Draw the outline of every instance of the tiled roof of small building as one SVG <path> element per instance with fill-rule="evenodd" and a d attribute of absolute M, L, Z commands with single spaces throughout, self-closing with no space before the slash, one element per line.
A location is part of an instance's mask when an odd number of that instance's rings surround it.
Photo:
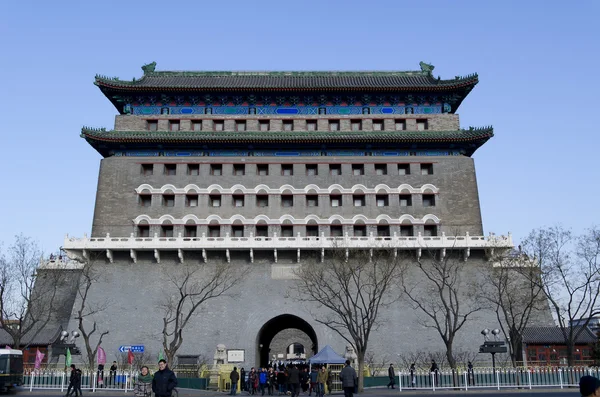
<path fill-rule="evenodd" d="M 561 327 L 527 327 L 523 332 L 523 336 L 522 338 L 524 343 L 533 344 L 564 344 L 565 342 Z M 575 343 L 582 344 L 594 343 L 598 341 L 598 337 L 588 328 L 586 327 L 577 338 Z M 581 327 L 574 327 L 574 334 L 578 333 Z"/>
<path fill-rule="evenodd" d="M 95 79 L 95 84 L 101 87 L 130 90 L 135 89 L 145 90 L 162 89 L 189 90 L 222 90 L 268 89 L 275 90 L 297 89 L 306 90 L 391 89 L 400 91 L 417 89 L 425 91 L 447 91 L 452 89 L 473 86 L 478 83 L 478 75 L 474 74 L 447 80 L 436 79 L 430 72 L 412 71 L 407 72 L 391 71 L 314 71 L 266 72 L 255 71 L 249 72 L 240 71 L 214 72 L 207 71 L 197 72 L 158 71 L 154 72 L 146 72 L 142 78 L 128 81 L 98 75 Z"/>
<path fill-rule="evenodd" d="M 293 131 L 289 132 L 275 131 L 183 131 L 172 132 L 168 131 L 111 131 L 83 128 L 81 135 L 84 139 L 111 142 L 202 142 L 247 143 L 257 142 L 268 143 L 314 142 L 318 143 L 387 142 L 464 142 L 486 140 L 493 136 L 493 130 L 490 126 L 485 128 L 473 128 L 466 130 L 442 131 L 344 131 Z"/>

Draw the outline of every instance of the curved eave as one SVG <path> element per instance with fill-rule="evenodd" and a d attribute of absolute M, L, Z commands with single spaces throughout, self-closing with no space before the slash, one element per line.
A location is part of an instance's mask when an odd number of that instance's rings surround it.
<path fill-rule="evenodd" d="M 439 80 L 430 76 L 424 81 L 420 81 L 415 84 L 394 84 L 386 81 L 380 76 L 355 76 L 356 83 L 345 83 L 348 78 L 333 75 L 326 78 L 333 81 L 338 80 L 337 84 L 325 84 L 321 82 L 313 86 L 306 84 L 292 84 L 293 80 L 288 84 L 261 84 L 257 82 L 246 82 L 246 84 L 236 84 L 235 80 L 243 81 L 246 76 L 224 76 L 225 79 L 234 80 L 217 84 L 201 83 L 202 76 L 198 76 L 199 83 L 195 84 L 155 84 L 151 81 L 156 74 L 151 74 L 138 80 L 128 81 L 107 78 L 100 76 L 95 77 L 95 84 L 101 88 L 109 91 L 126 92 L 145 92 L 158 91 L 181 92 L 216 91 L 343 91 L 352 91 L 356 90 L 367 91 L 422 91 L 426 92 L 449 91 L 476 86 L 478 82 L 477 74 L 451 80 Z M 368 84 L 361 82 L 365 80 L 373 80 Z M 312 83 L 310 78 L 304 82 Z M 177 80 L 176 76 L 170 80 Z"/>
<path fill-rule="evenodd" d="M 338 133 L 324 132 L 297 132 L 292 134 L 283 132 L 272 133 L 258 132 L 221 132 L 217 133 L 187 132 L 112 131 L 83 129 L 81 135 L 104 156 L 108 155 L 107 147 L 117 148 L 134 147 L 138 145 L 145 147 L 160 146 L 174 146 L 223 145 L 300 145 L 331 144 L 335 145 L 370 144 L 394 144 L 404 146 L 419 144 L 430 146 L 445 145 L 469 146 L 468 156 L 493 136 L 493 128 L 476 129 L 449 131 L 427 131 L 369 132 L 342 132 Z"/>

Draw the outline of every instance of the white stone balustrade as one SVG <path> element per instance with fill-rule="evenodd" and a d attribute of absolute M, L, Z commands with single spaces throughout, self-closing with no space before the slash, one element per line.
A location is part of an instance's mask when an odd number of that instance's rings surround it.
<path fill-rule="evenodd" d="M 386 237 L 374 236 L 317 236 L 311 237 L 307 236 L 283 237 L 275 235 L 267 237 L 252 236 L 244 237 L 232 237 L 228 235 L 221 237 L 179 237 L 133 237 L 115 237 L 108 235 L 104 237 L 85 237 L 81 238 L 65 237 L 63 249 L 67 251 L 82 250 L 113 250 L 117 251 L 130 250 L 139 250 L 143 251 L 154 250 L 214 250 L 229 249 L 234 250 L 257 249 L 399 249 L 413 250 L 418 249 L 468 249 L 509 248 L 513 247 L 512 237 L 510 233 L 506 236 L 500 236 L 492 234 L 488 236 L 472 236 L 468 234 L 460 236 L 399 236 L 395 235 Z"/>

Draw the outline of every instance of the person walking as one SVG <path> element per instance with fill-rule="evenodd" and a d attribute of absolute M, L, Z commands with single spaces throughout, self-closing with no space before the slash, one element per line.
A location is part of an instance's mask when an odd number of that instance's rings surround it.
<path fill-rule="evenodd" d="M 76 366 L 73 364 L 70 365 L 71 370 L 67 392 L 66 391 L 65 397 L 69 397 L 73 391 L 74 395 L 76 392 L 74 388 L 74 384 L 76 376 L 77 376 L 76 371 Z"/>
<path fill-rule="evenodd" d="M 327 368 L 327 379 L 326 383 L 329 396 L 330 395 L 332 394 L 332 390 L 333 378 L 332 372 L 330 368 Z"/>
<path fill-rule="evenodd" d="M 432 360 L 431 368 L 430 369 L 430 373 L 433 375 L 435 383 L 435 387 L 439 385 L 438 380 L 438 373 L 439 369 L 437 364 L 435 360 Z"/>
<path fill-rule="evenodd" d="M 318 370 L 314 365 L 311 369 L 310 376 L 310 381 L 309 394 L 307 395 L 311 396 L 313 389 L 318 397 L 317 387 L 317 384 Z"/>
<path fill-rule="evenodd" d="M 231 396 L 235 396 L 236 395 L 237 387 L 238 382 L 240 378 L 240 374 L 237 371 L 237 367 L 234 367 L 230 374 L 231 388 L 230 394 Z"/>
<path fill-rule="evenodd" d="M 468 385 L 470 385 L 474 386 L 475 384 L 474 374 L 473 367 L 472 363 L 469 360 L 468 365 Z"/>
<path fill-rule="evenodd" d="M 116 384 L 117 366 L 117 362 L 115 361 L 114 360 L 110 368 L 109 369 L 109 376 L 110 386 L 115 388 Z"/>
<path fill-rule="evenodd" d="M 240 370 L 240 390 L 242 391 L 246 390 L 246 372 L 243 367 Z"/>
<path fill-rule="evenodd" d="M 415 363 L 412 363 L 410 366 L 409 370 L 410 372 L 411 382 L 412 388 L 415 388 L 416 386 L 416 376 L 415 371 L 416 373 Z"/>
<path fill-rule="evenodd" d="M 288 379 L 290 387 L 291 393 L 291 397 L 295 397 L 299 396 L 300 392 L 300 374 L 298 369 L 296 365 L 292 365 L 289 369 L 288 375 Z"/>
<path fill-rule="evenodd" d="M 140 374 L 138 376 L 134 386 L 134 395 L 137 397 L 151 397 L 152 393 L 152 384 L 153 376 L 149 372 L 148 366 L 142 366 L 140 370 Z"/>
<path fill-rule="evenodd" d="M 173 371 L 171 371 L 168 367 L 166 360 L 162 359 L 158 362 L 159 369 L 154 375 L 152 382 L 152 390 L 155 394 L 156 397 L 171 397 L 173 392 L 177 385 L 177 379 Z"/>
<path fill-rule="evenodd" d="M 387 388 L 390 388 L 394 389 L 395 381 L 395 371 L 393 365 L 394 364 L 390 364 L 388 371 L 389 382 L 387 386 Z"/>
<path fill-rule="evenodd" d="M 261 368 L 261 370 L 259 374 L 259 385 L 262 397 L 263 396 L 265 395 L 265 390 L 267 387 L 268 379 L 268 375 L 265 368 Z"/>
<path fill-rule="evenodd" d="M 268 371 L 268 394 L 269 396 L 273 396 L 274 392 L 274 388 L 277 382 L 277 375 L 273 368 L 274 367 L 270 367 Z"/>
<path fill-rule="evenodd" d="M 286 376 L 285 370 L 284 370 L 280 368 L 277 374 L 277 378 L 278 390 L 279 394 L 277 395 L 283 395 L 287 393 L 286 386 L 287 381 Z"/>
<path fill-rule="evenodd" d="M 346 360 L 345 366 L 340 373 L 340 378 L 344 392 L 345 397 L 353 397 L 354 390 L 356 385 L 358 384 L 358 380 L 356 372 L 354 368 L 350 366 L 350 360 Z"/>
<path fill-rule="evenodd" d="M 328 379 L 328 374 L 327 369 L 323 365 L 317 375 L 317 387 L 316 391 L 317 397 L 324 397 L 325 391 L 325 384 L 327 383 Z"/>

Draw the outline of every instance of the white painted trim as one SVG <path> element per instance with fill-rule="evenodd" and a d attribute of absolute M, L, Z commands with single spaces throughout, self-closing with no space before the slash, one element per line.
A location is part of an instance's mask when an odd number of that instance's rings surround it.
<path fill-rule="evenodd" d="M 264 184 L 260 184 L 253 188 L 248 188 L 240 184 L 233 185 L 231 188 L 224 188 L 217 184 L 213 184 L 205 188 L 201 188 L 195 184 L 189 184 L 182 188 L 176 188 L 171 184 L 167 184 L 159 188 L 155 188 L 148 184 L 143 184 L 134 190 L 140 195 L 145 190 L 152 194 L 163 194 L 169 190 L 176 194 L 186 194 L 190 193 L 205 194 L 255 194 L 259 193 L 276 194 L 281 194 L 287 191 L 293 194 L 307 194 L 312 190 L 318 194 L 330 194 L 336 190 L 343 194 L 353 194 L 357 193 L 372 194 L 376 194 L 381 191 L 385 191 L 389 194 L 399 194 L 407 191 L 409 194 L 438 193 L 439 189 L 431 184 L 425 184 L 419 188 L 415 188 L 408 184 L 401 184 L 397 188 L 391 187 L 385 184 L 379 184 L 373 188 L 367 188 L 361 184 L 354 185 L 350 188 L 344 188 L 338 184 L 331 185 L 327 188 L 321 188 L 314 184 L 307 185 L 303 188 L 296 188 L 288 184 L 283 185 L 278 188 L 271 188 Z"/>
<path fill-rule="evenodd" d="M 282 216 L 278 218 L 270 218 L 263 214 L 258 215 L 253 218 L 246 218 L 242 215 L 236 214 L 229 218 L 222 218 L 218 215 L 213 214 L 205 218 L 200 218 L 193 214 L 189 214 L 180 219 L 177 219 L 170 215 L 164 215 L 156 219 L 151 219 L 147 214 L 142 214 L 133 219 L 133 223 L 137 225 L 142 221 L 146 221 L 150 225 L 162 225 L 166 220 L 176 225 L 185 224 L 191 220 L 200 225 L 208 225 L 212 220 L 216 221 L 221 225 L 230 225 L 239 220 L 243 225 L 256 225 L 260 221 L 265 221 L 266 223 L 276 225 L 288 220 L 295 225 L 306 225 L 310 221 L 314 221 L 320 225 L 330 225 L 336 220 L 347 225 L 352 225 L 360 220 L 367 224 L 378 224 L 383 220 L 387 221 L 389 225 L 397 225 L 409 223 L 415 225 L 425 224 L 428 221 L 432 221 L 436 224 L 440 224 L 440 219 L 436 216 L 432 214 L 428 214 L 420 219 L 416 218 L 411 215 L 405 214 L 397 218 L 393 218 L 388 215 L 380 215 L 373 219 L 368 218 L 363 215 L 356 215 L 351 218 L 345 218 L 340 215 L 333 215 L 328 218 L 320 218 L 315 214 L 308 215 L 304 218 L 296 218 L 288 214 Z"/>

